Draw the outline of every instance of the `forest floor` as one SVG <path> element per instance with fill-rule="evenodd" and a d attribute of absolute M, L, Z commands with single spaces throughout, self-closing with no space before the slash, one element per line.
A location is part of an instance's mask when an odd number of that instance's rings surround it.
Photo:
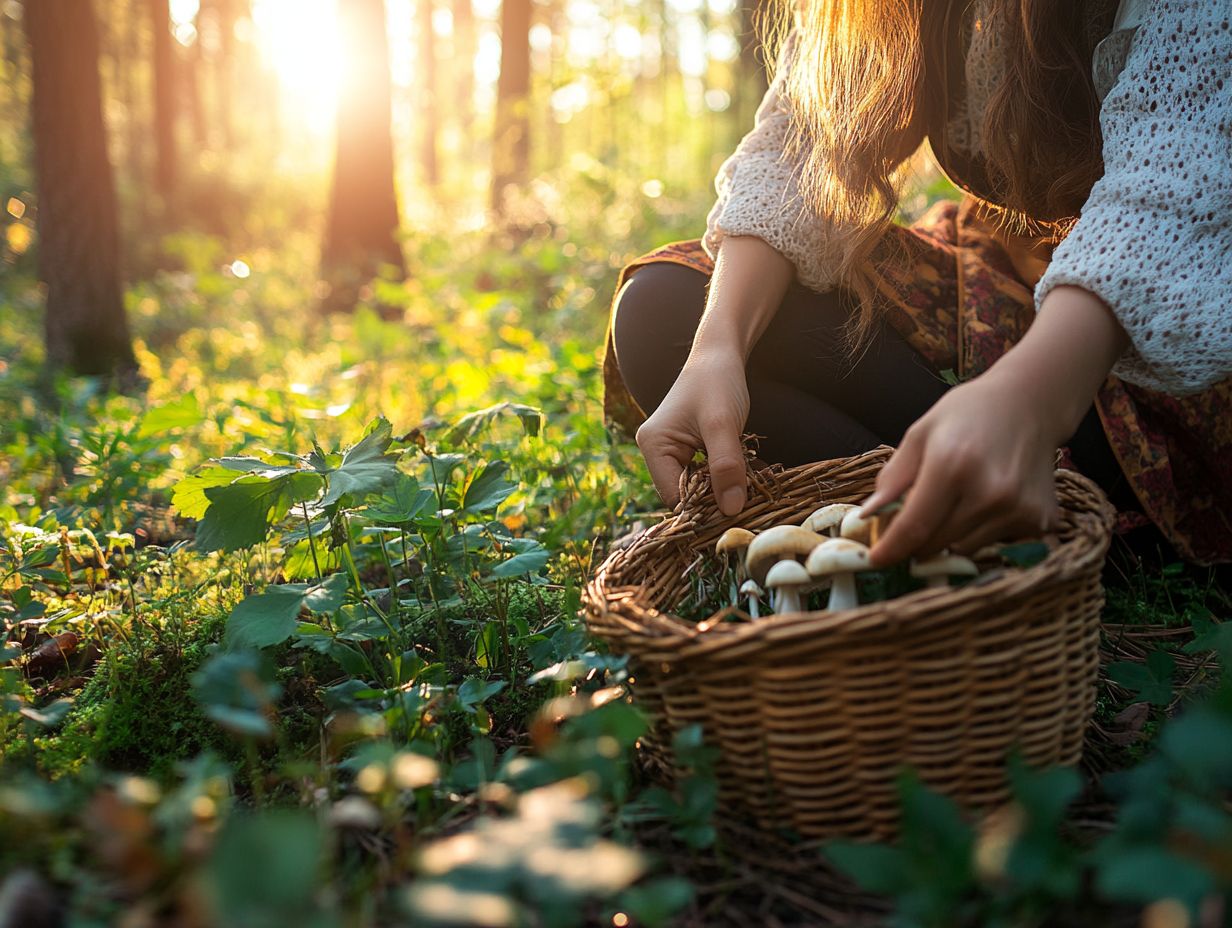
<path fill-rule="evenodd" d="M 1221 748 L 1205 766 L 1180 749 L 1232 726 L 1213 654 L 1229 645 L 1219 623 L 1230 601 L 1214 572 L 1174 563 L 1138 563 L 1122 551 L 1109 571 L 1104 656 L 1118 667 L 1105 682 L 1082 777 L 1023 780 L 1015 850 L 993 875 L 977 867 L 982 835 L 922 794 L 904 799 L 932 812 L 872 866 L 845 868 L 882 900 L 862 894 L 811 846 L 771 843 L 715 813 L 712 755 L 700 744 L 679 744 L 691 775 L 673 790 L 647 782 L 636 757 L 646 721 L 628 700 L 624 662 L 595 646 L 577 616 L 581 589 L 616 538 L 663 515 L 632 443 L 603 429 L 598 351 L 618 267 L 637 247 L 690 235 L 696 209 L 653 203 L 598 176 L 572 198 L 569 222 L 544 221 L 519 240 L 423 233 L 408 240 L 412 281 L 377 285 L 353 315 L 320 318 L 313 309 L 313 248 L 308 236 L 231 253 L 213 239 L 186 237 L 168 244 L 171 266 L 130 289 L 129 306 L 148 389 L 140 396 L 114 395 L 95 382 L 40 377 L 39 294 L 29 275 L 9 275 L 0 299 L 0 707 L 0 873 L 14 874 L 0 908 L 47 894 L 75 925 L 177 926 L 544 925 L 870 925 L 892 904 L 902 925 L 1110 924 L 1161 897 L 1142 875 L 1168 867 L 1170 894 L 1194 911 L 1229 879 L 1226 860 L 1204 852 L 1232 835 L 1217 800 L 1232 763 Z M 1183 701 L 1202 701 L 1199 733 L 1166 722 Z M 1116 793 L 1106 773 L 1133 768 Z M 406 307 L 396 322 L 383 319 L 382 306 Z"/>

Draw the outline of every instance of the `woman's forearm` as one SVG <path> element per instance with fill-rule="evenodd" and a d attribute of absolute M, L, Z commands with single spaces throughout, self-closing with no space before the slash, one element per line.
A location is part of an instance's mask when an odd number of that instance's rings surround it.
<path fill-rule="evenodd" d="M 1030 329 L 1020 342 L 989 370 L 987 377 L 1011 378 L 1031 392 L 1055 426 L 1055 440 L 1059 446 L 1068 440 L 1077 428 L 1111 369 L 1129 345 L 1129 338 L 1109 308 L 1097 297 L 1082 288 L 1061 285 L 1050 291 Z"/>
<path fill-rule="evenodd" d="M 736 357 L 743 364 L 779 307 L 794 276 L 794 267 L 789 260 L 762 239 L 751 236 L 734 236 L 723 239 L 710 285 L 706 307 L 693 342 L 692 357 L 715 356 Z"/>

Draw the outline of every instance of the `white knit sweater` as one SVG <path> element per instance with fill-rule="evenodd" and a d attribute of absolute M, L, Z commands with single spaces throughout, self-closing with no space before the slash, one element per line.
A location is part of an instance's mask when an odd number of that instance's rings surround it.
<path fill-rule="evenodd" d="M 1105 175 L 1094 187 L 1074 229 L 1058 249 L 1036 289 L 1037 308 L 1054 286 L 1075 285 L 1096 294 L 1112 309 L 1133 343 L 1113 371 L 1124 380 L 1175 395 L 1202 390 L 1232 374 L 1232 261 L 1232 0 L 1125 0 L 1117 26 L 1137 26 L 1131 41 L 1119 43 L 1124 62 L 1102 76 L 1112 83 L 1101 108 Z M 795 42 L 790 35 L 781 53 L 776 78 L 758 110 L 754 127 L 722 166 L 716 179 L 718 198 L 708 217 L 704 246 L 713 256 L 726 235 L 759 236 L 794 263 L 800 283 L 820 291 L 835 286 L 839 249 L 825 222 L 802 203 L 796 182 L 797 166 L 784 156 L 789 116 L 782 95 L 783 80 L 794 62 Z M 1133 12 L 1133 23 L 1124 22 L 1126 10 Z"/>

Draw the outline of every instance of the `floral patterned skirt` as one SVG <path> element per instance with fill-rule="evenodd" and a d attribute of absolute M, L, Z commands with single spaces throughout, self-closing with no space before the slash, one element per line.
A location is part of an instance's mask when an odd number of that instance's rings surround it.
<path fill-rule="evenodd" d="M 938 203 L 914 226 L 891 229 L 893 260 L 875 261 L 874 279 L 882 316 L 938 373 L 950 369 L 962 381 L 984 372 L 1023 336 L 1035 316 L 1033 294 L 1010 247 L 973 201 Z M 1095 401 L 1109 442 L 1140 503 L 1140 512 L 1120 512 L 1117 527 L 1123 531 L 1152 521 L 1185 557 L 1200 563 L 1232 562 L 1232 379 L 1192 396 L 1172 397 L 1109 377 Z M 609 321 L 604 367 L 605 413 L 610 423 L 632 433 L 646 417 L 625 387 L 615 358 Z M 640 258 L 622 271 L 621 283 L 641 266 L 661 262 L 680 264 L 710 275 L 714 265 L 697 240 L 671 244 Z"/>

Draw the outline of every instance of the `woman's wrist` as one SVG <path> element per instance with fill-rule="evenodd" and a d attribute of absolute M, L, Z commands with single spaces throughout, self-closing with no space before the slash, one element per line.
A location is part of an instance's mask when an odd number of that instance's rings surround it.
<path fill-rule="evenodd" d="M 1109 308 L 1095 295 L 1078 287 L 1062 286 L 1049 291 L 1034 322 L 1022 340 L 987 372 L 986 376 L 1011 391 L 1023 391 L 1039 411 L 1044 428 L 1058 446 L 1068 441 L 1082 420 L 1113 366 L 1129 345 L 1129 339 Z"/>
<path fill-rule="evenodd" d="M 723 239 L 710 285 L 706 308 L 694 339 L 690 359 L 702 357 L 719 361 L 734 361 L 743 365 L 782 301 L 794 275 L 794 267 L 789 260 L 762 239 L 751 236 L 733 236 Z"/>

